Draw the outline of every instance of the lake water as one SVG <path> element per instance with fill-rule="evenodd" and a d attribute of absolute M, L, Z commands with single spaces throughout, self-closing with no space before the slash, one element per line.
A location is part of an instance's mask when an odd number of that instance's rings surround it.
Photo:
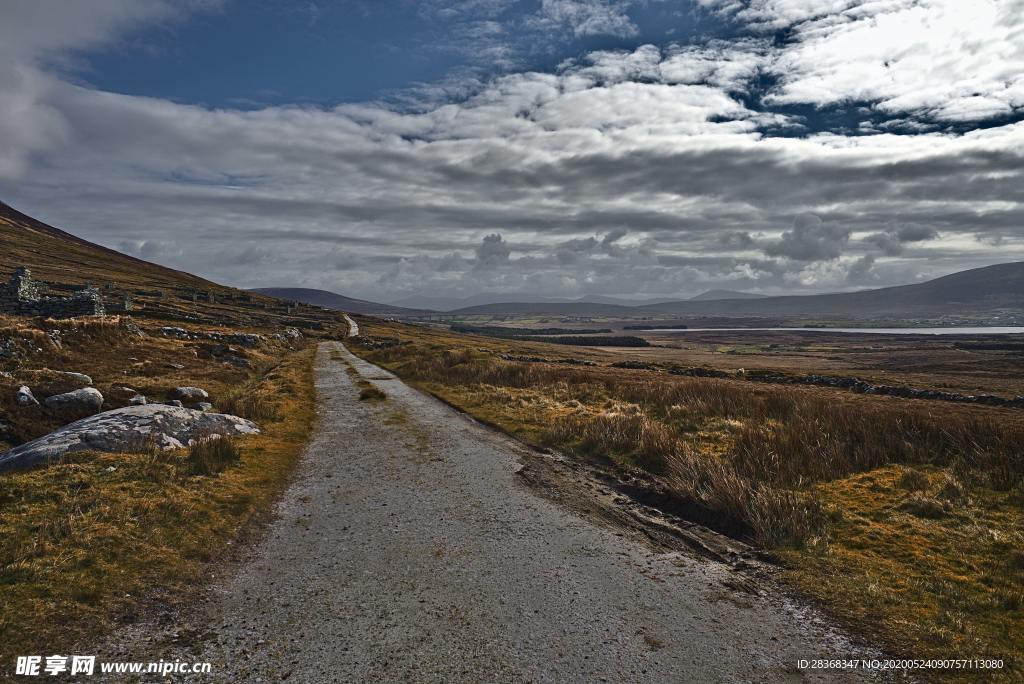
<path fill-rule="evenodd" d="M 875 328 L 835 328 L 777 327 L 755 328 L 699 328 L 677 329 L 657 329 L 637 332 L 653 332 L 683 334 L 695 332 L 744 332 L 767 331 L 802 332 L 873 334 L 902 335 L 914 334 L 921 335 L 977 335 L 1010 334 L 1024 334 L 1024 327 L 968 327 Z"/>

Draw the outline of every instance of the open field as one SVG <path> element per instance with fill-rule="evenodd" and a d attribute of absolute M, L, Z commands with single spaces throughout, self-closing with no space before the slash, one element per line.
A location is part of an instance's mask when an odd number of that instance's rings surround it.
<path fill-rule="evenodd" d="M 1024 335 L 977 336 L 883 335 L 817 332 L 774 332 L 742 333 L 724 332 L 640 333 L 659 349 L 649 354 L 630 350 L 629 355 L 642 360 L 647 358 L 729 370 L 740 368 L 782 369 L 792 372 L 837 375 L 855 375 L 875 382 L 904 384 L 915 387 L 970 393 L 992 393 L 1011 397 L 1024 393 Z"/>
<path fill-rule="evenodd" d="M 1001 657 L 1018 661 L 1024 651 L 1024 534 L 1024 410 L 860 394 L 835 388 L 755 383 L 735 378 L 679 377 L 666 371 L 673 366 L 762 367 L 784 372 L 838 371 L 914 384 L 928 377 L 933 386 L 1012 393 L 1022 385 L 1018 361 L 998 350 L 975 350 L 964 356 L 947 341 L 857 339 L 845 346 L 835 339 L 744 340 L 742 363 L 716 347 L 727 343 L 720 337 L 685 343 L 693 348 L 599 349 L 455 334 L 437 327 L 404 325 L 361 321 L 369 338 L 359 353 L 486 422 L 538 447 L 555 449 L 618 474 L 637 473 L 650 489 L 669 494 L 662 503 L 709 527 L 768 549 L 788 585 L 819 603 L 855 630 L 880 642 L 894 654 L 909 657 Z M 775 344 L 801 345 L 803 365 L 792 364 L 778 346 L 759 356 L 757 349 Z M 902 359 L 918 357 L 918 368 L 909 373 L 895 372 Z M 999 382 L 986 383 L 988 364 L 1003 374 Z M 635 368 L 614 367 L 624 361 L 646 362 Z"/>
<path fill-rule="evenodd" d="M 608 330 L 610 334 L 642 337 L 653 346 L 615 350 L 616 359 L 655 363 L 673 363 L 732 371 L 739 369 L 771 369 L 794 373 L 830 375 L 854 375 L 876 383 L 897 383 L 915 387 L 966 393 L 990 393 L 1010 397 L 1024 394 L 1024 335 L 886 335 L 830 332 L 826 329 L 812 331 L 770 331 L 742 332 L 726 330 L 713 331 L 661 332 L 631 329 L 639 321 L 597 317 L 579 322 L 561 322 L 556 318 L 535 317 L 503 319 L 473 323 L 485 330 L 500 327 L 513 330 L 558 325 L 563 330 Z M 766 319 L 713 319 L 710 324 L 715 327 L 773 327 L 779 325 L 795 325 L 794 321 Z M 676 320 L 655 322 L 658 326 L 687 325 L 694 328 L 710 325 L 709 320 L 687 320 L 682 323 Z M 458 328 L 472 328 L 468 323 L 457 323 Z M 436 324 L 438 330 L 448 327 Z"/>

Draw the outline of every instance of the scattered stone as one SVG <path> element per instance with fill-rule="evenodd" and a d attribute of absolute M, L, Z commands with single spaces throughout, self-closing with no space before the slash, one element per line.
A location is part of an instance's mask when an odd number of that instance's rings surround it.
<path fill-rule="evenodd" d="M 175 387 L 174 396 L 183 401 L 191 401 L 193 402 L 205 400 L 209 398 L 209 393 L 203 389 L 191 386 Z"/>
<path fill-rule="evenodd" d="M 129 319 L 124 319 L 123 325 L 127 333 L 131 336 L 138 338 L 142 338 L 146 337 L 146 333 L 133 321 Z"/>
<path fill-rule="evenodd" d="M 149 404 L 147 399 L 144 395 L 138 394 L 129 399 L 129 404 L 133 406 L 140 406 Z"/>
<path fill-rule="evenodd" d="M 160 333 L 165 336 L 180 339 L 191 339 L 191 334 L 186 330 L 180 327 L 164 326 L 159 329 Z"/>
<path fill-rule="evenodd" d="M 80 418 L 98 413 L 102 408 L 104 397 L 99 391 L 92 387 L 88 387 L 63 394 L 55 395 L 47 398 L 43 401 L 45 408 L 54 414 L 63 418 Z"/>
<path fill-rule="evenodd" d="M 364 348 L 374 350 L 381 350 L 388 349 L 403 345 L 402 341 L 396 338 L 380 337 L 356 336 L 349 339 L 352 343 Z"/>
<path fill-rule="evenodd" d="M 201 351 L 216 360 L 238 366 L 243 367 L 250 367 L 250 361 L 245 357 L 245 352 L 226 344 L 217 343 L 202 345 Z"/>
<path fill-rule="evenodd" d="M 172 400 L 166 403 L 166 405 L 174 407 L 178 407 L 180 408 L 184 407 L 184 405 L 182 401 L 178 400 Z"/>
<path fill-rule="evenodd" d="M 616 362 L 611 364 L 611 367 L 623 369 L 646 370 L 657 370 L 657 366 L 649 363 L 638 361 L 627 360 L 627 361 Z"/>
<path fill-rule="evenodd" d="M 13 339 L 2 339 L 0 342 L 0 359 L 14 358 L 18 352 L 18 348 Z"/>
<path fill-rule="evenodd" d="M 181 370 L 185 368 L 185 365 L 176 363 L 170 363 L 166 364 L 167 367 L 176 370 Z"/>
<path fill-rule="evenodd" d="M 912 388 L 904 386 L 876 385 L 859 378 L 843 376 L 826 376 L 814 374 L 806 375 L 791 375 L 768 371 L 746 371 L 745 379 L 759 382 L 812 385 L 846 389 L 859 393 L 917 399 L 922 399 L 1012 407 L 1017 408 L 1024 408 L 1024 397 L 1017 396 L 1014 400 L 992 395 L 967 395 L 944 391 Z"/>
<path fill-rule="evenodd" d="M 62 371 L 56 371 L 61 375 L 67 379 L 76 381 L 86 386 L 91 386 L 93 383 L 93 379 L 89 376 L 83 373 Z"/>
<path fill-rule="evenodd" d="M 209 402 L 199 402 L 189 407 L 195 410 L 206 412 L 211 412 L 214 408 L 213 404 Z"/>
<path fill-rule="evenodd" d="M 182 448 L 191 441 L 216 435 L 225 436 L 257 434 L 260 428 L 254 423 L 236 416 L 196 411 L 185 408 L 154 404 L 143 406 L 133 406 L 100 413 L 68 425 L 50 434 L 0 454 L 0 472 L 43 465 L 68 453 L 83 451 L 120 452 L 139 450 L 155 447 L 166 450 Z"/>
<path fill-rule="evenodd" d="M 34 396 L 30 388 L 26 386 L 21 386 L 15 394 L 15 400 L 18 405 L 23 407 L 32 406 L 38 406 L 39 402 Z"/>
<path fill-rule="evenodd" d="M 696 367 L 692 368 L 673 368 L 668 371 L 670 374 L 688 377 L 723 378 L 727 378 L 731 375 L 725 371 Z"/>

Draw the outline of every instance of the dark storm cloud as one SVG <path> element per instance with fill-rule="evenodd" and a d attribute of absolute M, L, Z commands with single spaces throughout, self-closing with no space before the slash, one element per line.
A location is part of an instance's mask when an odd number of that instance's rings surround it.
<path fill-rule="evenodd" d="M 842 226 L 824 223 L 819 217 L 811 214 L 796 216 L 792 229 L 782 233 L 781 240 L 766 245 L 764 251 L 770 256 L 779 256 L 796 261 L 819 261 L 835 259 L 842 255 L 850 237 L 850 230 Z"/>

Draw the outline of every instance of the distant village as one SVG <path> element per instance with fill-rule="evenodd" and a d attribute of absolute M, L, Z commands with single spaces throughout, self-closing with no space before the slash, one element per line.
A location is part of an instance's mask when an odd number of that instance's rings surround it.
<path fill-rule="evenodd" d="M 130 298 L 126 296 L 119 307 L 115 306 L 108 309 L 99 290 L 89 285 L 72 293 L 68 296 L 47 296 L 42 293 L 48 288 L 33 279 L 30 270 L 24 267 L 19 267 L 6 284 L 0 285 L 0 313 L 29 316 L 39 316 L 53 318 L 66 318 L 122 312 L 131 308 Z"/>

